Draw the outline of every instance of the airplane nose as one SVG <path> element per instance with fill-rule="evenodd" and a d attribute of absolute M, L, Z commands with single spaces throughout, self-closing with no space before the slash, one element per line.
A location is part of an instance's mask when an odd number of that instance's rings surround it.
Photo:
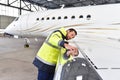
<path fill-rule="evenodd" d="M 8 26 L 4 31 L 6 33 L 10 33 L 11 31 Z"/>
<path fill-rule="evenodd" d="M 4 30 L 4 34 L 7 35 L 13 36 L 10 29 L 8 27 Z"/>
<path fill-rule="evenodd" d="M 14 32 L 14 27 L 12 27 L 11 23 L 4 31 L 5 34 L 11 34 L 11 36 Z"/>

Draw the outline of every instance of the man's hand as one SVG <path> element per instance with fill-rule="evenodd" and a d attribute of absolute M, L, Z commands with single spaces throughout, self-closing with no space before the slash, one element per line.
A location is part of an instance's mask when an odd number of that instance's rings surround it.
<path fill-rule="evenodd" d="M 68 44 L 64 44 L 65 47 L 68 51 L 67 55 L 70 56 L 68 55 L 77 56 L 79 53 L 77 48 L 72 46 Z"/>

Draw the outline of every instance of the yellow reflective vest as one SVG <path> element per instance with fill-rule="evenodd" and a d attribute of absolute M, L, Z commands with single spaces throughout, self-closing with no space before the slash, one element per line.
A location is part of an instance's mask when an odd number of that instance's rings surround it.
<path fill-rule="evenodd" d="M 65 29 L 63 28 L 62 28 L 59 30 L 54 32 L 48 37 L 47 38 L 38 52 L 36 57 L 41 61 L 49 65 L 56 65 L 57 64 L 58 56 L 59 55 L 61 51 L 61 47 L 65 47 L 63 46 L 65 37 L 67 33 Z"/>
<path fill-rule="evenodd" d="M 57 61 L 56 70 L 58 69 L 58 66 L 62 66 L 68 61 L 72 60 L 73 58 L 71 55 L 66 59 L 64 55 L 66 55 L 66 51 L 68 51 L 64 48 L 61 48 L 61 53 L 60 53 Z"/>

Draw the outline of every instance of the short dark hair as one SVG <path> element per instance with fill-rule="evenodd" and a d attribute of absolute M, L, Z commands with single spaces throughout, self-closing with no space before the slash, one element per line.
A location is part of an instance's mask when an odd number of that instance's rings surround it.
<path fill-rule="evenodd" d="M 71 31 L 69 32 L 74 31 L 77 36 L 77 31 L 75 29 L 71 28 L 67 30 Z"/>

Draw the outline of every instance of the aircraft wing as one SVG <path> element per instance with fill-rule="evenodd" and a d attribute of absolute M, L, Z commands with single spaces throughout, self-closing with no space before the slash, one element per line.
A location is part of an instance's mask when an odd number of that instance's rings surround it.
<path fill-rule="evenodd" d="M 119 59 L 120 55 L 120 28 L 117 27 L 119 26 L 111 26 L 108 28 L 100 28 L 102 29 L 95 28 L 91 30 L 86 30 L 86 32 L 79 32 L 79 34 L 77 38 L 75 39 L 75 43 L 79 48 L 80 49 L 84 52 L 84 57 L 88 58 L 88 61 L 92 63 L 91 64 L 95 67 L 95 69 L 102 78 L 104 80 L 116 80 L 120 79 L 120 75 L 119 77 L 120 71 L 120 57 Z"/>
<path fill-rule="evenodd" d="M 78 33 L 77 37 L 72 41 L 71 42 L 79 48 L 80 54 L 77 58 L 78 59 L 78 58 L 84 62 L 80 62 L 79 60 L 76 62 L 80 64 L 86 63 L 84 64 L 90 66 L 86 71 L 88 70 L 89 74 L 84 72 L 83 73 L 85 75 L 87 75 L 87 78 L 81 75 L 72 75 L 76 73 L 75 71 L 79 71 L 81 69 L 75 66 L 76 63 L 74 62 L 75 63 L 73 67 L 72 64 L 74 63 L 67 63 L 61 67 L 62 70 L 60 71 L 59 69 L 60 78 L 64 73 L 64 76 L 68 74 L 70 74 L 68 75 L 75 78 L 69 78 L 69 80 L 119 80 L 120 78 L 119 74 L 120 74 L 120 41 L 120 29 L 116 26 L 112 27 L 112 26 L 108 28 L 98 28 L 86 29 L 88 28 L 82 29 L 76 29 L 79 30 Z M 68 68 L 67 69 L 68 65 L 64 70 L 64 66 L 67 64 L 72 66 Z M 55 79 L 58 80 L 64 80 L 62 76 L 62 79 Z M 73 71 L 72 71 L 68 69 L 71 69 L 72 67 Z M 69 71 L 65 73 L 65 70 L 67 70 Z M 82 72 L 83 71 L 78 72 L 82 74 Z M 90 74 L 92 75 L 89 75 Z M 96 76 L 93 76 L 94 75 Z M 90 76 L 92 77 L 89 77 Z"/>
<path fill-rule="evenodd" d="M 96 38 L 96 40 L 92 38 L 91 40 L 83 40 L 83 41 L 79 39 L 81 41 L 77 41 L 77 45 L 80 46 L 79 49 L 80 50 L 81 48 L 81 53 L 83 53 L 84 58 L 91 63 L 91 64 L 97 72 L 102 79 L 105 80 L 116 80 L 120 79 L 120 75 L 119 77 L 120 71 L 120 48 L 119 50 L 120 46 L 120 42 L 115 40 L 111 40 L 103 38 L 99 39 L 101 38 Z"/>

